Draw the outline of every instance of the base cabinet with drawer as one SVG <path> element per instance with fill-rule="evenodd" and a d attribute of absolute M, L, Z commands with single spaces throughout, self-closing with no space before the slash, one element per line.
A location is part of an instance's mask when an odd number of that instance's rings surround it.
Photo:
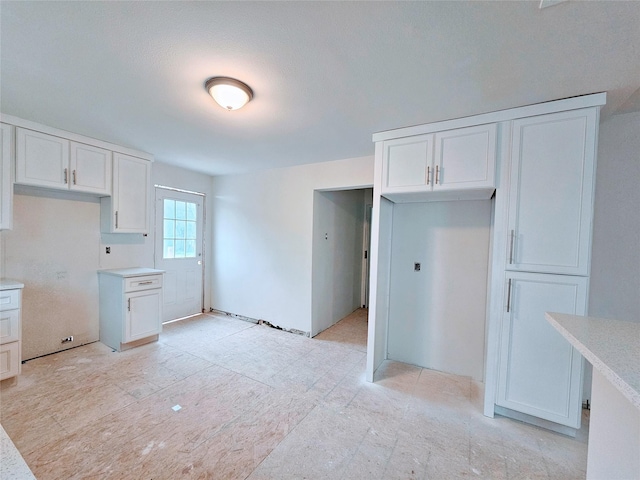
<path fill-rule="evenodd" d="M 2 279 L 0 282 L 0 380 L 16 377 L 20 374 L 21 370 L 21 295 L 23 284 L 15 281 Z"/>
<path fill-rule="evenodd" d="M 164 271 L 148 268 L 128 268 L 122 269 L 102 270 L 98 272 L 99 276 L 100 311 L 100 341 L 113 349 L 120 351 L 157 340 L 162 328 L 162 316 L 163 292 L 162 288 Z"/>

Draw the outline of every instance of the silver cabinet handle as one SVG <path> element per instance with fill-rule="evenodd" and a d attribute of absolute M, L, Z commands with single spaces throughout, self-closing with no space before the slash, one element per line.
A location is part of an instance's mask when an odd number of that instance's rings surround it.
<path fill-rule="evenodd" d="M 64 170 L 64 183 L 67 184 L 68 182 L 68 170 L 66 167 Z"/>
<path fill-rule="evenodd" d="M 513 258 L 514 242 L 515 234 L 514 230 L 511 230 L 510 235 L 510 240 L 509 259 L 509 264 L 513 264 Z"/>
<path fill-rule="evenodd" d="M 117 230 L 118 226 L 118 211 L 116 211 L 115 214 L 115 227 Z"/>
<path fill-rule="evenodd" d="M 507 304 L 507 308 L 506 311 L 509 312 L 510 312 L 510 306 L 511 300 L 510 302 L 511 296 L 511 287 L 512 281 L 510 278 L 508 281 Z"/>
<path fill-rule="evenodd" d="M 439 182 L 439 167 L 440 166 L 436 165 L 436 171 L 435 180 L 435 184 L 438 184 Z"/>
<path fill-rule="evenodd" d="M 73 180 L 73 184 L 76 185 L 76 170 L 74 169 L 72 173 Z"/>
<path fill-rule="evenodd" d="M 153 284 L 153 281 L 145 281 L 141 282 L 138 282 L 138 285 L 149 285 Z"/>
<path fill-rule="evenodd" d="M 426 184 L 429 185 L 430 183 L 430 166 L 428 166 L 427 169 L 427 180 Z"/>
<path fill-rule="evenodd" d="M 128 305 L 128 311 L 131 311 L 131 301 L 130 297 L 127 301 Z"/>

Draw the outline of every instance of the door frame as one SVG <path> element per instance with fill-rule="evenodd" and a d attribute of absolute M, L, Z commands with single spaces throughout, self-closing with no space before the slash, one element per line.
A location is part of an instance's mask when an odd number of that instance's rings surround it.
<path fill-rule="evenodd" d="M 158 233 L 157 212 L 158 197 L 157 196 L 158 190 L 170 191 L 195 195 L 202 197 L 202 221 L 201 250 L 202 272 L 201 285 L 202 289 L 201 294 L 201 313 L 205 313 L 205 289 L 206 267 L 206 220 L 206 193 L 182 189 L 158 184 L 154 184 L 154 262 L 154 267 L 156 267 L 157 251 L 157 237 Z M 168 323 L 177 319 L 173 319 L 162 323 Z"/>

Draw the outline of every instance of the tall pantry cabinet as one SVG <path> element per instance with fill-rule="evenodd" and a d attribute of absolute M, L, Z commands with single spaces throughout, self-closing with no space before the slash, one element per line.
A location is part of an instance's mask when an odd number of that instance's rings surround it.
<path fill-rule="evenodd" d="M 507 237 L 504 278 L 506 293 L 500 331 L 499 364 L 496 412 L 524 419 L 520 413 L 575 429 L 580 427 L 582 391 L 582 357 L 545 321 L 544 311 L 586 315 L 587 307 L 597 135 L 599 106 L 514 120 L 512 126 L 507 222 L 503 232 Z"/>
<path fill-rule="evenodd" d="M 445 195 L 436 192 L 434 165 L 438 165 L 438 149 L 430 147 L 429 138 L 458 138 L 454 131 L 475 133 L 495 128 L 498 133 L 495 150 L 495 168 L 470 172 L 470 177 L 486 171 L 486 180 L 477 191 L 485 194 L 488 187 L 493 194 L 491 232 L 486 314 L 476 320 L 485 324 L 485 415 L 501 414 L 571 434 L 580 426 L 583 358 L 545 321 L 544 313 L 550 311 L 582 315 L 587 313 L 594 189 L 599 111 L 607 96 L 600 93 L 458 119 L 383 132 L 374 135 L 376 154 L 374 185 L 374 209 L 372 225 L 371 270 L 367 379 L 373 382 L 376 369 L 388 356 L 389 329 L 396 323 L 389 305 L 396 303 L 389 288 L 390 273 L 395 268 L 391 245 L 394 205 L 404 202 L 456 201 L 475 197 L 454 188 Z M 397 145 L 408 150 L 419 144 L 425 161 L 406 161 L 409 170 L 390 169 L 388 145 Z M 473 168 L 473 162 L 468 159 L 457 163 L 464 168 L 466 161 Z M 465 172 L 459 171 L 456 177 L 465 177 Z M 415 317 L 414 322 L 429 320 Z"/>

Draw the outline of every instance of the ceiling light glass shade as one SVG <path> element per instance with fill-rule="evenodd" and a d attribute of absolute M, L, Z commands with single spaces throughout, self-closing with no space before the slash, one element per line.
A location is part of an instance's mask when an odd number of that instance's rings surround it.
<path fill-rule="evenodd" d="M 250 87 L 241 81 L 227 77 L 213 77 L 206 81 L 205 87 L 208 92 L 219 105 L 228 110 L 236 110 L 242 107 L 252 99 L 253 93 Z"/>

